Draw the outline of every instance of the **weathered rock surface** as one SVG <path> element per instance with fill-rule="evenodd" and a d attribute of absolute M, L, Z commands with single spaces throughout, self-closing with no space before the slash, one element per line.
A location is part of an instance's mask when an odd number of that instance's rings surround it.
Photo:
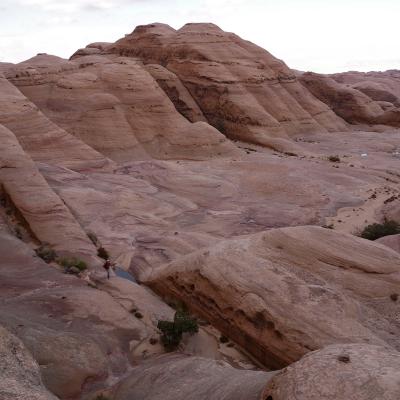
<path fill-rule="evenodd" d="M 205 159 L 215 156 L 232 156 L 240 154 L 239 150 L 219 132 L 199 118 L 191 123 L 177 111 L 167 96 L 154 79 L 146 70 L 140 61 L 123 58 L 110 59 L 103 56 L 85 54 L 72 61 L 59 59 L 56 63 L 47 64 L 47 57 L 41 61 L 42 55 L 18 65 L 8 71 L 7 76 L 26 96 L 42 110 L 51 121 L 103 154 L 118 162 L 152 158 Z M 89 47 L 87 50 L 100 50 Z M 183 93 L 184 87 L 178 88 Z"/>
<path fill-rule="evenodd" d="M 260 399 L 267 400 L 345 400 L 351 399 L 364 400 L 376 399 L 385 400 L 396 400 L 400 398 L 400 353 L 383 347 L 363 344 L 351 344 L 347 345 L 331 345 L 319 351 L 310 353 L 297 362 L 286 368 L 272 378 Z"/>
<path fill-rule="evenodd" d="M 202 121 L 207 122 L 207 121 L 199 107 L 191 96 L 189 92 L 176 75 L 161 65 L 152 64 L 145 65 L 146 70 L 150 73 L 170 99 L 173 103 L 178 111 L 190 121 L 193 122 Z"/>
<path fill-rule="evenodd" d="M 379 239 L 376 241 L 400 253 L 400 235 L 391 235 Z"/>
<path fill-rule="evenodd" d="M 328 229 L 314 227 L 300 227 L 279 229 L 228 241 L 223 241 L 213 247 L 191 254 L 153 272 L 145 281 L 159 293 L 179 298 L 234 340 L 241 344 L 261 362 L 269 367 L 278 368 L 297 360 L 307 352 L 334 343 L 358 342 L 384 344 L 400 349 L 398 320 L 396 315 L 397 305 L 389 297 L 398 291 L 400 280 L 400 255 L 385 247 L 350 235 L 339 234 Z"/>
<path fill-rule="evenodd" d="M 118 384 L 111 392 L 112 400 L 127 400 L 131 399 L 152 400 L 182 400 L 186 399 L 199 400 L 209 399 L 214 400 L 230 399 L 235 400 L 258 400 L 268 380 L 272 377 L 274 373 L 237 370 L 223 362 L 217 362 L 196 357 L 175 356 L 165 356 L 143 364 L 133 370 L 131 375 Z"/>
<path fill-rule="evenodd" d="M 311 73 L 306 73 L 300 74 L 299 79 L 311 92 L 315 96 L 330 107 L 333 111 L 351 124 L 384 125 L 400 127 L 400 75 L 398 71 L 387 71 L 385 72 L 376 72 L 364 73 L 352 72 L 340 74 L 326 75 Z"/>
<path fill-rule="evenodd" d="M 47 243 L 61 255 L 77 255 L 86 259 L 91 262 L 96 263 L 96 250 L 86 234 L 62 201 L 49 186 L 30 157 L 24 152 L 14 134 L 4 126 L 0 125 L 0 179 L 3 201 L 9 205 L 11 211 L 15 211 L 20 223 L 27 228 L 38 241 Z"/>
<path fill-rule="evenodd" d="M 256 152 L 241 159 L 229 160 L 216 159 L 205 163 L 182 161 L 146 161 L 126 164 L 114 173 L 100 173 L 82 174 L 55 167 L 41 166 L 40 170 L 50 185 L 71 210 L 86 232 L 94 232 L 114 258 L 122 254 L 131 254 L 131 269 L 137 277 L 149 270 L 225 238 L 258 232 L 271 228 L 291 225 L 324 224 L 326 216 L 335 215 L 337 209 L 345 206 L 352 207 L 363 204 L 370 195 L 364 189 L 388 185 L 386 179 L 393 179 L 388 171 L 396 171 L 396 160 L 388 152 L 399 137 L 395 135 L 382 142 L 362 165 L 350 168 L 351 162 L 360 163 L 360 155 L 356 147 L 368 144 L 367 151 L 374 145 L 370 140 L 373 135 L 360 134 L 354 138 L 354 143 L 343 134 L 340 138 L 340 156 L 346 150 L 346 156 L 336 169 L 326 158 L 329 154 L 309 159 Z M 330 150 L 335 144 L 337 134 L 328 137 L 325 133 L 316 139 L 321 142 L 309 145 L 326 152 L 324 140 Z"/>
<path fill-rule="evenodd" d="M 384 113 L 379 104 L 374 101 L 365 94 L 353 88 L 340 84 L 328 76 L 309 72 L 301 75 L 300 80 L 303 85 L 316 97 L 330 107 L 336 114 L 340 116 L 348 122 L 353 124 L 362 123 L 374 123 L 379 116 Z"/>
<path fill-rule="evenodd" d="M 390 102 L 397 107 L 400 106 L 400 71 L 396 70 L 391 70 L 383 72 L 370 72 L 366 73 L 354 71 L 329 75 L 336 81 L 343 84 L 350 85 L 365 94 L 373 100 Z"/>
<path fill-rule="evenodd" d="M 9 400 L 56 400 L 57 398 L 45 389 L 41 380 L 38 364 L 20 340 L 1 326 L 0 327 L 0 370 L 1 374 L 0 387 L 0 399 Z"/>
<path fill-rule="evenodd" d="M 73 276 L 63 274 L 60 270 L 43 262 L 34 256 L 34 252 L 19 240 L 1 230 L 0 237 L 0 323 L 20 338 L 39 364 L 44 383 L 48 389 L 61 398 L 77 397 L 81 393 L 109 377 L 118 376 L 126 372 L 129 364 L 129 341 L 139 341 L 154 333 L 155 329 L 138 319 L 118 301 L 103 291 L 88 286 L 86 282 Z"/>
<path fill-rule="evenodd" d="M 108 166 L 109 162 L 105 157 L 62 129 L 45 117 L 39 109 L 31 102 L 14 86 L 9 82 L 0 73 L 0 123 L 10 130 L 16 136 L 24 150 L 32 157 L 34 161 L 41 162 L 51 163 L 78 170 L 87 170 L 93 168 L 103 168 Z M 46 64 L 48 61 L 48 57 L 46 57 Z M 34 68 L 34 75 L 36 71 Z"/>
<path fill-rule="evenodd" d="M 288 135 L 309 131 L 334 131 L 347 130 L 345 123 L 300 85 L 294 73 L 281 61 L 275 58 L 266 51 L 230 33 L 226 33 L 213 24 L 188 24 L 177 31 L 167 25 L 159 24 L 152 24 L 145 26 L 139 26 L 129 35 L 107 48 L 106 52 L 133 57 L 138 57 L 148 64 L 159 64 L 173 72 L 188 90 L 208 121 L 214 126 L 229 137 L 267 146 L 289 148 Z M 177 103 L 174 92 L 171 99 Z"/>

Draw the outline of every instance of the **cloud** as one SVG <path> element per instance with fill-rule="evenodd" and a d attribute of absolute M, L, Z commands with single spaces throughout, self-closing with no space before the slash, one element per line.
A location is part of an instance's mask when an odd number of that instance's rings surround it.
<path fill-rule="evenodd" d="M 135 26 L 155 22 L 164 22 L 178 29 L 187 22 L 213 22 L 225 30 L 232 32 L 265 48 L 293 68 L 321 72 L 335 72 L 351 69 L 383 69 L 400 67 L 397 41 L 400 0 L 380 0 L 379 4 L 374 0 L 338 0 L 334 2 L 318 0 L 269 0 L 0 0 L 0 7 L 6 7 L 1 13 L 0 59 L 6 61 L 20 61 L 42 51 L 68 57 L 78 48 L 95 41 L 114 41 L 131 31 Z"/>
<path fill-rule="evenodd" d="M 85 10 L 106 10 L 114 8 L 120 5 L 136 2 L 140 0 L 71 0 L 67 1 L 63 0 L 20 0 L 20 4 L 24 6 L 30 6 L 34 7 L 39 8 L 43 11 L 51 11 L 60 12 L 73 13 Z"/>

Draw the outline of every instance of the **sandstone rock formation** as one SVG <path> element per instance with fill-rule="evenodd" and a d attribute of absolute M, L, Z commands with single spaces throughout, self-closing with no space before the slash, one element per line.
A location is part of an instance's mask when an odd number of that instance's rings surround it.
<path fill-rule="evenodd" d="M 94 168 L 101 168 L 107 166 L 108 162 L 105 157 L 65 131 L 45 117 L 39 109 L 24 96 L 23 96 L 19 90 L 4 78 L 4 76 L 0 75 L 0 88 L 1 92 L 0 101 L 0 123 L 10 130 L 17 138 L 25 151 L 32 157 L 34 161 L 58 164 L 70 168 L 80 170 Z M 36 76 L 36 71 L 34 68 L 32 74 Z M 45 61 L 48 62 L 48 56 Z"/>
<path fill-rule="evenodd" d="M 161 65 L 152 64 L 145 65 L 146 70 L 150 73 L 170 99 L 173 103 L 178 111 L 190 121 L 193 122 L 202 121 L 207 122 L 207 121 L 199 107 L 191 96 L 189 92 L 176 75 Z"/>
<path fill-rule="evenodd" d="M 117 385 L 111 392 L 113 400 L 126 400 L 136 398 L 144 400 L 169 400 L 186 399 L 201 400 L 205 399 L 214 400 L 226 399 L 239 400 L 258 400 L 268 380 L 272 377 L 273 373 L 237 370 L 225 363 L 212 361 L 200 358 L 176 356 L 159 358 L 135 368 L 130 376 Z"/>
<path fill-rule="evenodd" d="M 363 73 L 353 72 L 340 74 L 326 75 L 311 73 L 304 73 L 300 74 L 299 79 L 310 91 L 315 96 L 330 107 L 333 111 L 348 122 L 352 124 L 385 125 L 399 127 L 400 125 L 399 110 L 400 102 L 399 98 L 400 94 L 400 75 L 398 71 L 389 71 L 380 73 Z"/>
<path fill-rule="evenodd" d="M 209 122 L 229 137 L 263 145 L 281 148 L 288 147 L 290 143 L 285 142 L 291 134 L 311 131 L 338 131 L 347 129 L 342 120 L 301 86 L 292 71 L 281 61 L 275 58 L 266 51 L 230 33 L 226 33 L 213 24 L 188 24 L 177 31 L 167 25 L 157 24 L 137 27 L 133 32 L 106 49 L 106 52 L 132 57 L 138 57 L 147 64 L 159 64 L 175 74 L 187 89 Z M 176 104 L 181 100 L 170 90 L 166 92 Z"/>
<path fill-rule="evenodd" d="M 234 156 L 240 153 L 238 149 L 213 127 L 200 121 L 192 124 L 179 113 L 160 87 L 139 61 L 125 58 L 111 59 L 94 55 L 77 57 L 76 62 L 59 59 L 55 62 L 47 64 L 48 56 L 38 56 L 9 70 L 7 76 L 25 95 L 43 111 L 50 120 L 104 155 L 118 162 L 139 159 L 157 158 L 202 159 L 214 156 Z"/>
<path fill-rule="evenodd" d="M 267 400 L 345 400 L 353 398 L 359 400 L 381 399 L 386 400 L 397 400 L 400 396 L 400 353 L 383 347 L 363 344 L 352 344 L 348 345 L 334 345 L 326 347 L 322 350 L 310 353 L 294 364 L 286 368 L 272 379 L 260 399 Z"/>
<path fill-rule="evenodd" d="M 400 71 L 392 70 L 382 72 L 372 72 L 364 73 L 355 71 L 351 72 L 334 74 L 330 75 L 334 80 L 340 83 L 349 85 L 365 94 L 373 100 L 378 101 L 383 101 L 388 102 L 399 108 L 400 104 Z"/>
<path fill-rule="evenodd" d="M 116 300 L 105 292 L 88 286 L 86 282 L 75 277 L 64 274 L 53 266 L 49 266 L 35 256 L 33 251 L 19 240 L 2 231 L 0 237 L 0 323 L 21 339 L 40 366 L 43 381 L 46 387 L 61 398 L 77 397 L 82 390 L 87 390 L 92 384 L 103 380 L 108 377 L 122 375 L 128 367 L 129 355 L 126 350 L 131 340 L 142 340 L 154 333 L 155 329 L 138 319 Z"/>
<path fill-rule="evenodd" d="M 377 242 L 381 243 L 396 251 L 400 253 L 400 235 L 392 235 L 388 236 L 378 239 Z"/>
<path fill-rule="evenodd" d="M 24 400 L 28 399 L 37 400 L 56 400 L 57 398 L 45 389 L 41 380 L 38 363 L 32 357 L 23 344 L 19 339 L 0 326 L 0 369 L 1 373 L 0 388 L 0 398 L 10 400 Z"/>
<path fill-rule="evenodd" d="M 300 227 L 273 230 L 256 235 L 223 242 L 213 247 L 189 255 L 155 271 L 145 282 L 160 293 L 179 298 L 234 340 L 242 345 L 267 367 L 279 368 L 297 360 L 306 353 L 332 343 L 362 342 L 366 343 L 387 344 L 400 350 L 399 333 L 395 315 L 397 304 L 392 301 L 390 296 L 398 291 L 400 275 L 400 256 L 386 247 L 353 236 L 336 233 L 330 230 L 316 227 Z"/>
<path fill-rule="evenodd" d="M 328 76 L 312 73 L 305 73 L 300 78 L 301 82 L 309 89 L 311 93 L 331 108 L 336 114 L 340 116 L 348 122 L 353 124 L 360 123 L 373 123 L 383 112 L 382 108 L 367 95 L 353 88 L 342 85 L 338 83 Z"/>
<path fill-rule="evenodd" d="M 32 233 L 33 238 L 43 243 L 47 243 L 61 255 L 78 255 L 92 262 L 96 262 L 96 251 L 86 234 L 74 218 L 70 211 L 61 200 L 53 191 L 39 172 L 35 164 L 23 150 L 14 134 L 4 126 L 0 125 L 0 180 L 3 200 L 16 215 L 20 223 Z"/>
<path fill-rule="evenodd" d="M 42 53 L 19 64 L 0 63 L 0 326 L 0 369 L 8 369 L 0 386 L 0 397 L 16 399 L 100 400 L 163 399 L 314 399 L 368 398 L 366 391 L 384 400 L 398 399 L 400 250 L 397 235 L 370 242 L 351 235 L 371 223 L 400 218 L 400 189 L 399 72 L 349 73 L 326 76 L 291 70 L 268 52 L 211 24 L 188 24 L 178 30 L 158 23 L 139 27 L 115 43 L 94 42 L 74 53 L 69 60 Z M 182 300 L 198 319 L 199 333 L 184 336 L 175 353 L 166 355 L 157 325 L 159 320 L 172 320 Z M 87 260 L 89 269 L 73 277 L 55 262 L 45 263 L 33 251 L 45 242 L 60 255 Z M 96 253 L 100 245 L 119 266 L 109 281 Z M 264 370 L 287 367 L 270 382 L 273 373 Z"/>

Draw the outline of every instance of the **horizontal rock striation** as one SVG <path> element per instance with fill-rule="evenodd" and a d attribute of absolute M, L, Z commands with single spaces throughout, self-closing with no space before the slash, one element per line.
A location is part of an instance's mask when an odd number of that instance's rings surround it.
<path fill-rule="evenodd" d="M 400 277 L 400 256 L 386 247 L 351 236 L 316 227 L 296 227 L 279 229 L 228 241 L 222 241 L 214 247 L 194 253 L 154 271 L 146 280 L 147 284 L 163 295 L 179 298 L 231 338 L 243 346 L 262 363 L 271 368 L 281 368 L 300 358 L 307 352 L 335 343 L 363 342 L 392 346 L 396 349 L 400 348 L 398 323 L 395 316 L 397 304 L 392 301 L 390 296 L 398 290 Z"/>
<path fill-rule="evenodd" d="M 138 27 L 129 35 L 107 48 L 106 52 L 139 58 L 147 64 L 159 64 L 175 74 L 190 93 L 204 115 L 211 124 L 229 137 L 272 147 L 283 146 L 291 135 L 304 132 L 346 130 L 346 124 L 322 103 L 310 94 L 298 81 L 294 73 L 282 62 L 263 49 L 230 33 L 226 33 L 213 24 L 188 24 L 177 31 L 167 25 L 159 24 Z M 167 90 L 178 108 L 178 97 Z"/>

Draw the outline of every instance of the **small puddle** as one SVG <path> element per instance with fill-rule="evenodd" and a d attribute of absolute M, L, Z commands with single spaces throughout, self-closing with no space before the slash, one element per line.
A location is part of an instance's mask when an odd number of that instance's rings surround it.
<path fill-rule="evenodd" d="M 114 271 L 116 275 L 116 276 L 129 280 L 133 282 L 137 282 L 136 281 L 133 275 L 126 271 L 121 268 L 117 267 L 116 267 Z"/>

